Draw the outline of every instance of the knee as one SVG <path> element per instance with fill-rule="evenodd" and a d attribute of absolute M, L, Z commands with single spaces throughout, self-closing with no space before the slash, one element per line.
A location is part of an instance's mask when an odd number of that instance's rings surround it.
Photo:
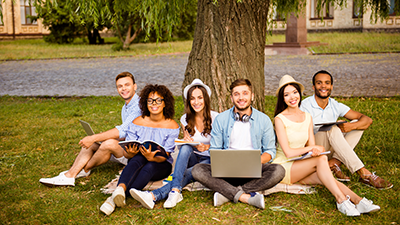
<path fill-rule="evenodd" d="M 179 154 L 188 154 L 192 152 L 193 150 L 192 146 L 186 144 L 182 146 L 179 150 Z"/>
<path fill-rule="evenodd" d="M 110 150 L 114 148 L 116 144 L 115 140 L 107 140 L 103 142 L 102 142 L 99 148 L 100 151 L 107 151 L 111 152 Z"/>
<path fill-rule="evenodd" d="M 271 164 L 275 166 L 275 171 L 276 177 L 280 178 L 282 180 L 285 176 L 286 171 L 282 165 L 278 164 Z"/>
<path fill-rule="evenodd" d="M 208 165 L 206 164 L 197 164 L 194 166 L 193 167 L 191 171 L 193 178 L 197 180 L 201 180 L 202 178 L 206 172 L 206 168 L 204 168 Z"/>
<path fill-rule="evenodd" d="M 326 155 L 320 155 L 319 157 L 318 155 L 318 160 L 322 162 L 328 162 L 328 156 Z"/>

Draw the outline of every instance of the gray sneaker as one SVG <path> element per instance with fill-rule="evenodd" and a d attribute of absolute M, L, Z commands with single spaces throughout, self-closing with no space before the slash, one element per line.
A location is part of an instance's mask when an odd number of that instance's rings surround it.
<path fill-rule="evenodd" d="M 248 203 L 249 204 L 258 208 L 263 209 L 265 208 L 265 204 L 264 197 L 263 195 L 256 192 L 254 192 L 250 193 L 251 197 L 249 198 Z"/>
<path fill-rule="evenodd" d="M 227 202 L 231 201 L 230 200 L 218 192 L 215 192 L 214 195 L 213 200 L 215 208 L 216 206 L 220 206 Z"/>

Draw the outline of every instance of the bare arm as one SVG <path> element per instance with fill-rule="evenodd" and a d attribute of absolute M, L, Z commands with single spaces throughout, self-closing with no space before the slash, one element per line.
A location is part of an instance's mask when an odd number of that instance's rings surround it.
<path fill-rule="evenodd" d="M 342 132 L 346 133 L 351 131 L 354 130 L 364 130 L 368 128 L 372 123 L 373 122 L 371 118 L 363 114 L 356 111 L 350 109 L 344 116 L 347 119 L 351 121 L 352 120 L 358 120 L 357 122 L 340 124 L 338 126 L 342 131 Z"/>
<path fill-rule="evenodd" d="M 117 128 L 113 128 L 113 129 L 97 134 L 96 134 L 89 136 L 84 137 L 79 143 L 82 147 L 89 148 L 92 144 L 96 142 L 101 142 L 110 139 L 118 139 L 119 137 L 119 132 Z"/>
<path fill-rule="evenodd" d="M 268 153 L 264 152 L 261 156 L 261 163 L 264 164 L 268 162 L 272 159 L 271 155 Z"/>
<path fill-rule="evenodd" d="M 323 147 L 321 146 L 317 146 L 316 147 L 314 138 L 310 139 L 309 139 L 307 144 L 309 144 L 313 143 L 313 145 L 308 145 L 302 148 L 298 148 L 294 149 L 289 146 L 289 143 L 287 135 L 285 130 L 284 125 L 281 119 L 277 117 L 275 117 L 275 125 L 276 133 L 278 140 L 279 143 L 283 151 L 287 158 L 295 157 L 296 156 L 301 155 L 308 152 L 313 151 L 313 156 L 325 151 Z M 312 120 L 310 123 L 309 133 L 312 132 Z"/>

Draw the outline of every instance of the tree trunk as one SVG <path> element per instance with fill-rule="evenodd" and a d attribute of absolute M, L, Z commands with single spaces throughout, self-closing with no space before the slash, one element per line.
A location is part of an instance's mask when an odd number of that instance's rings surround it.
<path fill-rule="evenodd" d="M 266 33 L 266 28 L 269 0 L 248 0 L 238 3 L 237 0 L 218 0 L 215 5 L 212 0 L 198 0 L 198 10 L 193 44 L 185 74 L 185 78 L 183 83 L 183 87 L 192 82 L 194 78 L 199 78 L 212 89 L 212 108 L 217 111 L 221 112 L 231 107 L 229 86 L 235 80 L 239 78 L 249 79 L 252 83 L 255 96 L 253 106 L 259 110 L 264 112 L 264 91 L 265 87 L 264 66 L 264 53 Z"/>

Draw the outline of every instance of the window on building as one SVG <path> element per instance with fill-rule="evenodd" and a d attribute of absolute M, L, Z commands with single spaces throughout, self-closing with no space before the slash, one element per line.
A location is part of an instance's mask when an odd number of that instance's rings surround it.
<path fill-rule="evenodd" d="M 395 4 L 395 0 L 390 0 L 389 3 L 390 4 L 389 7 L 390 7 L 389 11 L 389 15 L 394 16 L 395 15 L 394 10 Z"/>
<path fill-rule="evenodd" d="M 334 7 L 333 3 L 329 5 L 327 4 L 323 4 L 321 8 L 320 12 L 318 12 L 317 7 L 317 0 L 312 0 L 310 1 L 311 5 L 311 9 L 310 11 L 311 13 L 310 18 L 313 19 L 322 19 L 320 18 L 329 19 L 333 19 Z"/>
<path fill-rule="evenodd" d="M 21 24 L 26 25 L 37 24 L 37 22 L 32 20 L 29 16 L 37 16 L 35 8 L 32 4 L 32 1 L 24 0 L 20 0 L 21 22 Z"/>
<path fill-rule="evenodd" d="M 353 18 L 362 18 L 363 16 L 363 8 L 361 4 L 361 6 L 357 5 L 359 4 L 359 0 L 354 0 L 353 3 Z"/>
<path fill-rule="evenodd" d="M 0 26 L 3 26 L 3 21 L 4 17 L 3 16 L 5 15 L 2 14 L 0 18 Z M 3 7 L 2 2 L 1 0 L 0 1 L 0 10 L 4 9 L 1 7 Z"/>

